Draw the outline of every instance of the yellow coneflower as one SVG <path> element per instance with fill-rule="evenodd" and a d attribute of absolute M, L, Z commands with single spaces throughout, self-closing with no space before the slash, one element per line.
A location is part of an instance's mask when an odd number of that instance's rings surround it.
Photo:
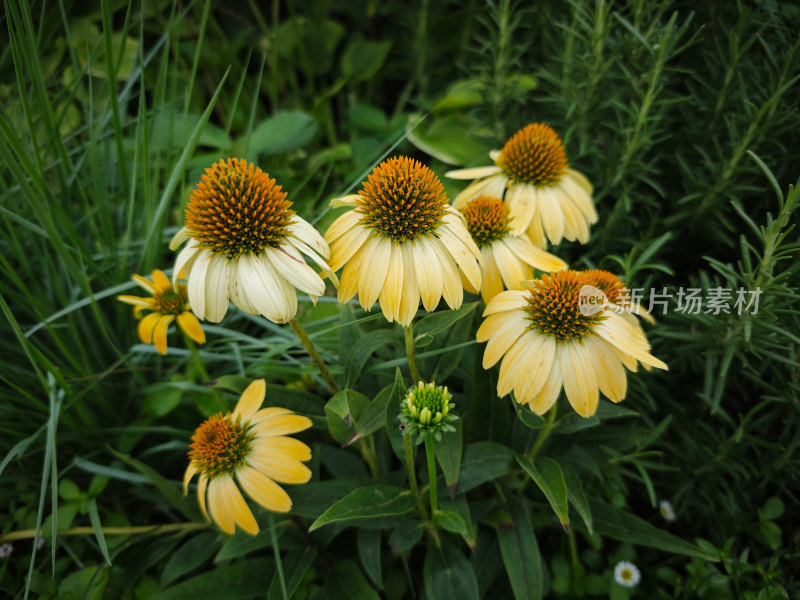
<path fill-rule="evenodd" d="M 533 268 L 548 272 L 566 269 L 567 265 L 563 260 L 533 245 L 529 239 L 522 234 L 516 234 L 511 231 L 508 206 L 499 199 L 486 196 L 481 196 L 464 204 L 461 211 L 465 219 L 467 228 L 473 240 L 479 248 L 482 256 L 482 281 L 480 291 L 485 303 L 505 289 L 520 289 L 522 282 L 533 278 Z M 468 281 L 463 280 L 464 287 L 473 294 L 478 292 L 470 286 Z"/>
<path fill-rule="evenodd" d="M 564 146 L 559 136 L 546 124 L 536 123 L 528 125 L 513 135 L 501 150 L 489 153 L 496 165 L 450 171 L 445 176 L 460 179 L 477 179 L 456 196 L 453 205 L 460 210 L 471 199 L 486 195 L 501 198 L 508 204 L 512 221 L 512 230 L 516 233 L 526 232 L 535 246 L 545 249 L 548 238 L 552 244 L 558 244 L 563 239 L 585 243 L 589 240 L 589 226 L 599 219 L 592 201 L 592 186 L 585 176 L 569 167 Z"/>
<path fill-rule="evenodd" d="M 196 343 L 204 343 L 206 338 L 203 329 L 191 311 L 187 296 L 187 286 L 183 284 L 173 284 L 161 270 L 153 270 L 151 281 L 139 275 L 134 275 L 132 279 L 153 296 L 145 298 L 128 295 L 117 296 L 118 300 L 134 306 L 134 315 L 140 319 L 137 329 L 140 340 L 146 344 L 152 343 L 161 354 L 167 354 L 167 332 L 169 325 L 176 320 L 178 325 Z M 140 314 L 146 310 L 152 311 L 142 319 Z"/>
<path fill-rule="evenodd" d="M 308 223 L 294 213 L 284 191 L 267 173 L 242 159 L 231 158 L 216 163 L 206 171 L 193 191 L 185 212 L 186 223 L 169 245 L 173 250 L 188 239 L 188 243 L 178 255 L 175 264 L 175 274 L 184 268 L 187 275 L 189 297 L 194 313 L 200 318 L 219 323 L 226 314 L 229 300 L 247 314 L 260 314 L 276 323 L 285 323 L 293 319 L 297 311 L 296 288 L 308 294 L 314 300 L 325 292 L 325 282 L 305 261 L 303 255 L 311 259 L 337 284 L 336 278 L 326 262 L 330 255 L 330 250 L 320 234 Z"/>
<path fill-rule="evenodd" d="M 184 495 L 188 490 L 188 484 L 195 474 L 199 475 L 198 492 L 199 505 L 205 518 L 214 521 L 226 533 L 233 534 L 237 525 L 252 536 L 259 532 L 259 527 L 239 488 L 260 505 L 271 511 L 285 513 L 291 509 L 292 502 L 285 490 L 276 483 L 299 484 L 307 482 L 312 472 L 301 463 L 311 459 L 311 450 L 307 445 L 286 435 L 305 430 L 313 425 L 309 419 L 284 408 L 272 407 L 258 410 L 265 398 L 266 383 L 263 379 L 252 382 L 242 394 L 232 414 L 218 414 L 210 417 L 199 426 L 193 435 L 189 453 L 190 463 L 184 475 Z"/>
<path fill-rule="evenodd" d="M 425 310 L 432 311 L 442 296 L 453 310 L 462 304 L 463 294 L 460 271 L 474 289 L 481 286 L 480 253 L 467 231 L 462 218 L 448 203 L 441 183 L 432 171 L 416 160 L 405 157 L 395 157 L 384 161 L 374 169 L 357 193 L 332 201 L 333 205 L 355 207 L 335 220 L 324 236 L 331 247 L 331 267 L 334 271 L 343 267 L 338 295 L 339 303 L 347 302 L 358 292 L 360 304 L 368 311 L 377 299 L 386 318 L 407 327 L 416 313 L 421 299 Z"/>
<path fill-rule="evenodd" d="M 529 291 L 503 291 L 488 302 L 484 315 L 486 319 L 477 331 L 478 342 L 487 341 L 482 365 L 488 369 L 502 359 L 497 388 L 498 396 L 504 396 L 513 390 L 517 401 L 528 405 L 536 414 L 543 414 L 552 407 L 563 387 L 568 400 L 577 413 L 585 417 L 593 415 L 598 405 L 598 390 L 615 403 L 621 401 L 627 392 L 627 382 L 623 366 L 635 372 L 638 360 L 647 366 L 667 369 L 667 365 L 650 354 L 650 347 L 642 331 L 627 319 L 606 307 L 600 307 L 599 311 L 588 314 L 580 306 L 580 291 L 593 280 L 576 271 L 562 271 L 543 276 L 533 282 Z"/>

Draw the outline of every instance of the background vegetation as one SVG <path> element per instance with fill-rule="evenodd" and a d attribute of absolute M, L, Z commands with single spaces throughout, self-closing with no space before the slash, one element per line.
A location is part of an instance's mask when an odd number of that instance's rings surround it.
<path fill-rule="evenodd" d="M 267 377 L 268 400 L 314 416 L 316 428 L 303 437 L 314 447 L 314 482 L 290 489 L 296 509 L 278 524 L 287 582 L 297 598 L 443 597 L 444 590 L 493 598 L 627 596 L 610 575 L 618 559 L 633 560 L 641 570 L 640 598 L 784 598 L 800 596 L 799 459 L 800 392 L 797 215 L 800 154 L 800 9 L 792 2 L 570 1 L 429 1 L 170 2 L 6 0 L 0 18 L 0 356 L 0 530 L 14 551 L 0 562 L 0 590 L 14 598 L 279 598 L 269 540 L 185 525 L 198 520 L 197 507 L 178 492 L 189 436 L 204 416 L 232 405 L 246 378 Z M 615 410 L 609 403 L 587 421 L 565 411 L 542 453 L 563 466 L 571 493 L 582 487 L 594 521 L 573 513 L 568 536 L 538 486 L 529 486 L 512 456 L 528 447 L 542 424 L 521 422 L 509 398 L 497 399 L 473 335 L 481 310 L 477 297 L 456 314 L 430 321 L 420 369 L 451 388 L 463 425 L 451 467 L 460 473 L 453 501 L 442 481 L 442 502 L 466 521 L 462 532 L 446 533 L 440 550 L 408 516 L 357 528 L 347 521 L 307 531 L 333 502 L 370 478 L 358 447 L 344 446 L 337 414 L 325 409 L 329 394 L 291 331 L 237 311 L 206 329 L 208 341 L 199 352 L 214 382 L 204 383 L 183 346 L 172 337 L 166 358 L 137 342 L 131 310 L 113 298 L 134 288 L 129 276 L 172 265 L 167 243 L 182 221 L 182 207 L 201 171 L 219 157 L 240 156 L 257 162 L 287 189 L 297 211 L 323 231 L 334 217 L 327 200 L 351 191 L 375 163 L 388 154 L 413 154 L 441 175 L 453 165 L 479 165 L 517 129 L 534 120 L 547 122 L 563 135 L 571 164 L 592 179 L 600 219 L 587 246 L 565 243 L 553 250 L 575 267 L 615 270 L 633 288 L 761 288 L 758 314 L 682 314 L 672 309 L 647 331 L 656 355 L 670 365 L 669 373 L 630 375 L 628 399 Z M 400 394 L 395 367 L 406 373 L 401 331 L 355 306 L 340 308 L 331 296 L 302 306 L 301 319 L 342 384 L 365 395 L 348 403 L 354 421 L 380 390 Z M 384 482 L 404 486 L 404 468 L 392 450 L 390 425 L 369 434 Z M 658 514 L 658 499 L 671 500 L 678 520 L 667 524 Z M 29 531 L 42 526 L 45 543 L 37 552 Z M 110 527 L 166 526 L 118 535 Z M 656 526 L 686 541 L 660 535 L 644 526 Z M 444 180 L 451 198 L 461 184 Z"/>

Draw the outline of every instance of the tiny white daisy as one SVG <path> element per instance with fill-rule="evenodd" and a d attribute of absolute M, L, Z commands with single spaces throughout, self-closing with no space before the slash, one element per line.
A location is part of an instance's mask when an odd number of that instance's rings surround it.
<path fill-rule="evenodd" d="M 632 563 L 628 561 L 621 561 L 614 567 L 614 578 L 617 583 L 625 587 L 631 588 L 636 586 L 639 582 L 641 577 L 638 568 Z"/>
<path fill-rule="evenodd" d="M 13 551 L 13 545 L 9 543 L 5 543 L 1 545 L 0 546 L 0 558 L 8 557 Z"/>
<path fill-rule="evenodd" d="M 666 521 L 671 522 L 676 520 L 676 515 L 670 502 L 666 500 L 661 500 L 659 503 L 659 510 L 662 516 Z"/>

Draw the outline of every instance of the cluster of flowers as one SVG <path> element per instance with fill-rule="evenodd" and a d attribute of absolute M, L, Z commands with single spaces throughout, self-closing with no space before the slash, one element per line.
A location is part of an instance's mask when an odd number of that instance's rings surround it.
<path fill-rule="evenodd" d="M 332 201 L 332 206 L 350 208 L 331 224 L 324 236 L 292 210 L 285 191 L 261 169 L 240 159 L 221 160 L 206 170 L 185 208 L 185 225 L 170 243 L 173 250 L 186 243 L 175 259 L 172 282 L 158 269 L 151 278 L 133 277 L 152 297 L 119 296 L 120 300 L 134 305 L 139 318 L 139 338 L 165 354 L 168 327 L 175 320 L 188 339 L 201 344 L 206 338 L 198 320 L 221 322 L 231 302 L 247 314 L 259 314 L 276 323 L 295 322 L 298 289 L 314 301 L 326 291 L 325 277 L 338 287 L 338 302 L 347 303 L 357 294 L 360 305 L 369 311 L 377 301 L 386 319 L 408 328 L 421 306 L 434 311 L 442 298 L 452 310 L 461 307 L 464 292 L 480 293 L 487 306 L 476 340 L 487 343 L 482 366 L 488 369 L 501 360 L 497 389 L 501 397 L 513 391 L 516 400 L 541 415 L 554 404 L 562 388 L 574 409 L 585 418 L 595 413 L 600 393 L 617 403 L 627 394 L 625 370 L 667 366 L 654 356 L 636 316 L 608 310 L 585 316 L 579 309 L 579 292 L 584 285 L 596 286 L 613 302 L 624 284 L 608 271 L 568 271 L 566 262 L 546 251 L 547 243 L 557 244 L 563 239 L 587 243 L 590 226 L 598 220 L 588 179 L 569 167 L 562 141 L 548 125 L 531 123 L 509 139 L 501 151 L 491 153 L 493 166 L 448 172 L 449 177 L 474 180 L 450 204 L 439 179 L 429 168 L 409 157 L 391 157 L 375 167 L 356 193 Z M 236 525 L 253 534 L 259 529 L 235 482 L 258 503 L 273 511 L 288 512 L 292 502 L 278 483 L 301 483 L 309 479 L 310 448 L 287 435 L 312 426 L 308 419 L 281 408 L 260 409 L 266 390 L 262 379 L 246 389 L 232 414 L 211 416 L 194 433 L 185 484 L 197 473 L 199 503 L 224 530 L 232 534 Z M 407 399 L 405 417 L 409 423 L 446 430 L 448 407 L 446 389 L 432 411 Z M 414 385 L 411 392 L 423 402 L 431 390 Z"/>

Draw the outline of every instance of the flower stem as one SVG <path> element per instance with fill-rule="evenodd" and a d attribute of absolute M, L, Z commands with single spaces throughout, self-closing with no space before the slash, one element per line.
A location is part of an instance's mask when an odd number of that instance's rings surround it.
<path fill-rule="evenodd" d="M 418 507 L 422 516 L 427 520 L 427 511 L 423 502 L 421 496 L 417 481 L 414 454 L 414 446 L 410 435 L 404 435 L 403 437 L 405 453 L 406 464 L 409 476 L 409 484 L 412 492 L 416 498 Z"/>
<path fill-rule="evenodd" d="M 418 381 L 423 381 L 422 377 L 418 368 L 416 360 L 414 346 L 413 326 L 410 322 L 408 326 L 404 326 L 405 340 L 406 351 L 409 369 L 412 379 L 412 387 L 416 385 Z"/>
<path fill-rule="evenodd" d="M 288 322 L 307 351 L 309 355 L 315 363 L 322 376 L 325 380 L 333 394 L 338 393 L 339 389 L 328 369 L 307 333 L 297 319 L 293 319 Z"/>
<path fill-rule="evenodd" d="M 195 342 L 186 333 L 181 330 L 187 347 L 204 382 L 209 382 L 210 377 L 200 357 Z"/>
<path fill-rule="evenodd" d="M 156 525 L 118 527 L 100 527 L 104 535 L 121 535 L 154 534 L 210 528 L 209 522 L 185 522 L 183 523 L 172 523 Z M 0 534 L 0 543 L 8 542 L 23 539 L 31 539 L 36 537 L 36 529 L 24 529 Z M 94 527 L 82 526 L 57 531 L 57 536 L 78 535 L 95 535 Z M 44 532 L 40 530 L 40 536 Z"/>
<path fill-rule="evenodd" d="M 526 454 L 526 457 L 532 462 L 548 436 L 553 426 L 557 412 L 557 403 L 554 403 L 548 413 L 544 428 L 539 433 L 534 443 Z"/>
<path fill-rule="evenodd" d="M 438 498 L 437 481 L 434 452 L 433 442 L 430 436 L 425 438 L 425 446 L 427 461 L 429 480 L 430 501 L 432 518 L 435 524 L 436 518 L 436 514 L 438 510 Z"/>
<path fill-rule="evenodd" d="M 269 510 L 269 524 L 272 544 L 274 552 L 277 571 L 283 598 L 286 600 L 289 598 L 284 575 L 276 531 L 273 514 Z"/>
<path fill-rule="evenodd" d="M 369 466 L 370 472 L 373 478 L 378 479 L 380 476 L 380 470 L 374 446 L 374 441 L 373 443 L 371 434 L 368 439 L 362 438 L 359 439 L 359 446 L 363 456 Z"/>

